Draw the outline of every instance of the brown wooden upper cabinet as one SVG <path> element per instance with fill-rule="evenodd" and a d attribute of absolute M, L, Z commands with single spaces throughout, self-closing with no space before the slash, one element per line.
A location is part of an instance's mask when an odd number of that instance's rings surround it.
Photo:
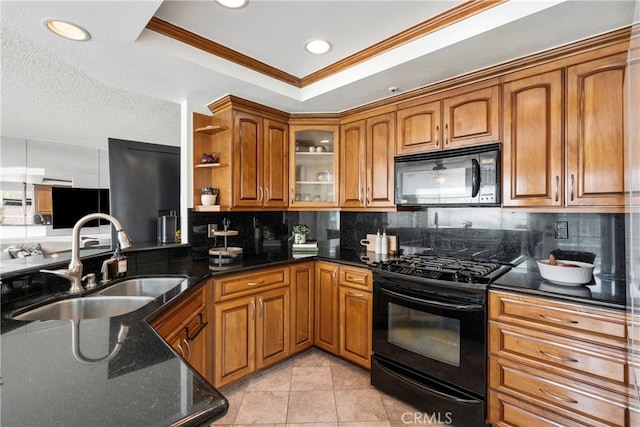
<path fill-rule="evenodd" d="M 235 111 L 234 116 L 234 139 L 233 144 L 234 150 L 233 207 L 276 207 L 283 208 L 288 206 L 288 124 L 243 111 Z"/>
<path fill-rule="evenodd" d="M 624 206 L 625 121 L 624 117 L 626 52 L 601 58 L 585 57 L 582 63 L 551 71 L 549 66 L 543 66 L 506 77 L 504 87 L 503 197 L 503 206 L 539 207 L 586 206 Z M 566 122 L 566 142 L 564 139 Z"/>
<path fill-rule="evenodd" d="M 422 102 L 412 101 L 401 105 L 397 113 L 397 155 L 416 153 L 500 141 L 500 89 L 498 83 L 488 86 L 485 82 L 448 91 L 439 95 L 426 98 Z"/>
<path fill-rule="evenodd" d="M 289 171 L 288 155 L 289 143 L 288 114 L 244 100 L 229 95 L 209 107 L 214 116 L 193 113 L 194 123 L 194 207 L 195 211 L 238 210 L 257 207 L 280 209 L 288 207 Z M 219 191 L 216 206 L 202 206 L 200 199 L 202 187 L 216 187 Z M 220 152 L 220 161 L 214 164 L 201 162 L 202 153 Z"/>
<path fill-rule="evenodd" d="M 327 124 L 321 120 L 313 122 L 294 124 L 290 124 L 290 154 L 291 158 L 289 171 L 290 181 L 290 208 L 334 208 L 338 206 L 338 189 L 337 182 L 339 146 L 338 140 L 339 128 L 337 124 Z"/>
<path fill-rule="evenodd" d="M 341 125 L 340 148 L 340 207 L 348 209 L 381 208 L 395 208 L 394 201 L 394 164 L 393 160 L 395 148 L 395 112 L 392 111 Z"/>
<path fill-rule="evenodd" d="M 33 210 L 34 214 L 45 215 L 52 215 L 52 187 L 47 185 L 34 184 L 33 189 Z"/>

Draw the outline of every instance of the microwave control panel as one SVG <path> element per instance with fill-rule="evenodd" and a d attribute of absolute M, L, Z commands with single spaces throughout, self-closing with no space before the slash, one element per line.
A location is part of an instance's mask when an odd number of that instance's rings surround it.
<path fill-rule="evenodd" d="M 495 203 L 498 201 L 497 188 L 498 171 L 497 170 L 497 159 L 495 155 L 484 156 L 480 155 L 479 161 L 480 169 L 480 189 L 478 195 L 478 201 L 481 203 Z"/>

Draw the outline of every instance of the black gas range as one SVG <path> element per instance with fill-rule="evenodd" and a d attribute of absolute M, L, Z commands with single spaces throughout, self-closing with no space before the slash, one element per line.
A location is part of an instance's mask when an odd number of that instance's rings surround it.
<path fill-rule="evenodd" d="M 373 347 L 371 382 L 377 388 L 420 409 L 428 419 L 446 420 L 449 424 L 464 426 L 484 426 L 486 414 L 487 286 L 512 268 L 496 262 L 472 260 L 434 253 L 430 251 L 374 262 L 370 265 L 373 271 Z"/>
<path fill-rule="evenodd" d="M 405 255 L 371 263 L 374 274 L 390 274 L 400 277 L 404 276 L 408 279 L 421 279 L 428 282 L 451 286 L 464 285 L 473 285 L 484 288 L 498 278 L 510 270 L 510 266 L 495 262 L 472 260 L 428 252 L 409 255 Z"/>

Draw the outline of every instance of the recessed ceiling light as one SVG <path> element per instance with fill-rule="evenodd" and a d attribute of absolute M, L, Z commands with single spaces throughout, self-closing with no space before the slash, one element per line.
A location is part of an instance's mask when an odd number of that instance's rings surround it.
<path fill-rule="evenodd" d="M 216 2 L 223 6 L 228 8 L 235 9 L 241 8 L 247 5 L 248 4 L 248 0 L 216 0 Z"/>
<path fill-rule="evenodd" d="M 331 49 L 331 45 L 328 41 L 321 39 L 313 39 L 305 42 L 305 48 L 309 53 L 319 55 L 327 53 Z"/>
<path fill-rule="evenodd" d="M 59 20 L 49 19 L 51 20 L 45 20 L 43 23 L 48 29 L 57 35 L 71 40 L 78 41 L 88 41 L 91 37 L 89 33 L 84 29 L 77 25 L 72 23 Z"/>

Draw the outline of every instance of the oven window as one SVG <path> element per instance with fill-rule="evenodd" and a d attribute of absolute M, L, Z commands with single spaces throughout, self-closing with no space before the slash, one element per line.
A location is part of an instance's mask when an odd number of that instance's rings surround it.
<path fill-rule="evenodd" d="M 457 367 L 460 366 L 460 320 L 441 316 L 416 310 L 389 302 L 388 307 L 388 339 L 390 343 L 416 353 Z"/>

